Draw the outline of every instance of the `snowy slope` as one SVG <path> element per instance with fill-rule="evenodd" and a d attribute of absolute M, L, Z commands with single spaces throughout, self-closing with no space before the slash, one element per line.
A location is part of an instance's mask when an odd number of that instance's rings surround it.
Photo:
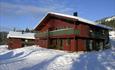
<path fill-rule="evenodd" d="M 115 20 L 115 16 L 113 16 L 111 17 L 104 20 L 107 21 Z"/>
<path fill-rule="evenodd" d="M 65 51 L 63 51 L 48 49 L 42 48 L 38 46 L 34 45 L 35 46 L 30 46 L 18 49 L 10 50 L 8 50 L 5 48 L 4 47 L 7 47 L 7 45 L 2 46 L 0 49 L 1 53 L 0 51 L 0 70 L 115 70 L 115 49 L 110 49 L 103 51 L 95 52 L 97 51 L 89 52 L 79 52 L 69 53 Z M 115 47 L 115 41 L 114 37 L 111 38 L 112 48 Z M 2 47 L 3 48 L 4 48 L 4 51 L 3 51 Z"/>

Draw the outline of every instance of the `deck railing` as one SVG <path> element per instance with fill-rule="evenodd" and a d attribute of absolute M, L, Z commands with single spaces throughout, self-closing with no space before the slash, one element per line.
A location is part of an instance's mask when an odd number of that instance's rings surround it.
<path fill-rule="evenodd" d="M 102 32 L 98 32 L 98 30 L 96 33 L 96 31 L 92 33 L 91 32 L 90 37 L 95 38 L 102 38 L 103 39 L 107 37 L 107 34 L 103 34 Z"/>
<path fill-rule="evenodd" d="M 75 30 L 71 28 L 65 28 L 67 29 L 62 29 L 50 31 L 44 32 L 40 32 L 35 35 L 35 37 L 45 37 L 52 36 L 65 35 L 78 34 L 81 32 L 79 30 Z"/>

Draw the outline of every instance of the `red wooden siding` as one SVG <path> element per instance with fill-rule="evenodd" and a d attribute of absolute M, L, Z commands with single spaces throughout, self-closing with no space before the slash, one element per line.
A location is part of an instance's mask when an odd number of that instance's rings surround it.
<path fill-rule="evenodd" d="M 48 47 L 47 44 L 48 46 L 47 40 L 43 40 L 37 39 L 36 41 L 36 45 L 38 45 L 42 47 L 47 48 Z"/>
<path fill-rule="evenodd" d="M 86 40 L 82 39 L 78 39 L 78 44 L 77 42 L 78 46 L 78 49 L 76 50 L 81 51 L 86 51 Z"/>
<path fill-rule="evenodd" d="M 53 19 L 54 23 L 53 21 L 53 27 L 56 28 L 62 29 L 63 28 L 74 28 L 74 24 L 67 22 L 57 19 Z M 51 22 L 50 24 L 52 24 Z"/>
<path fill-rule="evenodd" d="M 9 44 L 8 48 L 10 49 L 14 49 L 19 48 L 22 46 L 21 41 L 21 39 L 11 38 L 8 40 L 8 46 Z"/>
<path fill-rule="evenodd" d="M 77 46 L 76 41 L 77 40 L 73 39 L 71 41 L 71 51 L 77 51 Z"/>
<path fill-rule="evenodd" d="M 82 24 L 82 21 L 78 26 L 77 24 L 75 29 L 79 30 L 80 31 L 78 36 L 83 37 L 89 37 L 89 26 L 84 24 Z"/>
<path fill-rule="evenodd" d="M 9 38 L 8 41 L 8 48 L 11 49 L 21 48 L 21 47 L 34 45 L 37 44 L 39 42 L 36 43 L 35 40 L 31 39 L 28 39 L 30 40 L 26 39 L 16 38 Z M 28 40 L 28 41 L 29 42 L 25 42 L 25 40 Z"/>
<path fill-rule="evenodd" d="M 55 30 L 57 27 L 57 29 L 68 28 L 74 28 L 74 24 L 71 23 L 71 24 L 67 22 L 61 21 L 63 20 L 55 19 L 50 19 L 49 22 L 45 22 L 46 24 L 40 31 L 39 29 L 40 32 L 47 31 L 49 27 L 50 28 L 53 30 Z"/>

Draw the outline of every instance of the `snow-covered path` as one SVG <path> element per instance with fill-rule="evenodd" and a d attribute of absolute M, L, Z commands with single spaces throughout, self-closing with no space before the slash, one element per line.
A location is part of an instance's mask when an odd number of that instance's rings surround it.
<path fill-rule="evenodd" d="M 60 58 L 60 57 L 64 56 L 65 55 L 69 54 L 69 53 L 57 50 L 58 51 L 54 50 L 46 49 L 34 46 L 30 46 L 32 47 L 27 47 L 18 49 L 12 50 L 5 52 L 1 53 L 0 56 L 0 70 L 20 70 L 18 69 L 25 70 L 46 70 L 49 64 L 52 68 L 52 65 L 51 63 L 57 59 L 57 57 L 58 59 L 59 57 L 62 61 L 60 62 L 61 61 L 57 61 L 59 62 L 58 64 L 56 67 L 56 65 L 57 64 L 53 64 L 57 69 L 57 66 L 63 66 L 65 65 L 63 64 L 69 64 L 67 63 L 71 61 L 65 61 L 65 59 L 63 59 Z M 52 69 L 51 67 L 50 70 Z M 59 63 L 60 63 L 61 63 L 60 65 Z M 55 68 L 54 66 L 53 68 Z"/>

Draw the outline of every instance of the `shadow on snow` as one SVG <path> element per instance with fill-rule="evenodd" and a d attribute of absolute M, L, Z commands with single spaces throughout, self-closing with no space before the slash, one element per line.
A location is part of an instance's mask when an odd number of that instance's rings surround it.
<path fill-rule="evenodd" d="M 63 55 L 57 55 L 55 56 L 51 59 L 45 60 L 33 66 L 28 68 L 29 67 L 21 69 L 22 70 L 47 70 L 47 66 L 51 63 L 57 58 Z"/>

